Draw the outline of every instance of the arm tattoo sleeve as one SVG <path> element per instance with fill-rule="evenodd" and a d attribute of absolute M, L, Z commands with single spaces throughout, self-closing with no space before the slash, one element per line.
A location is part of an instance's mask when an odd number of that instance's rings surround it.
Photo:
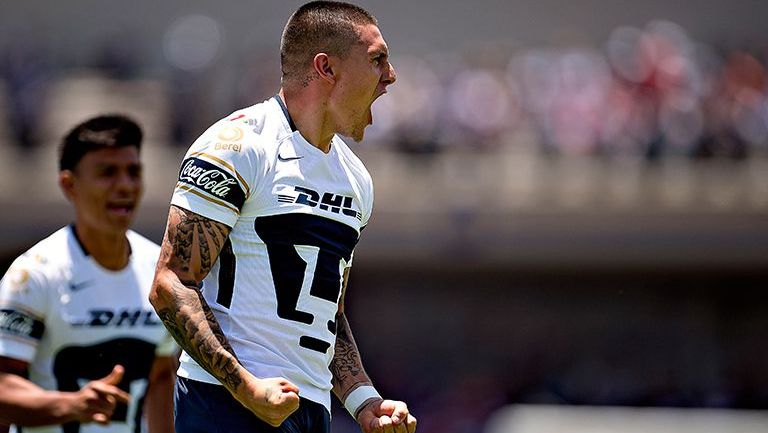
<path fill-rule="evenodd" d="M 165 286 L 162 292 L 165 299 L 158 311 L 158 315 L 180 346 L 203 368 L 232 390 L 242 382 L 236 371 L 241 367 L 232 348 L 198 287 L 216 259 L 230 231 L 227 226 L 182 209 L 171 206 L 168 226 L 162 249 L 160 266 L 164 265 L 174 272 L 165 274 L 172 276 L 157 283 Z"/>
<path fill-rule="evenodd" d="M 348 394 L 360 384 L 372 384 L 364 369 L 358 349 L 351 332 L 349 324 L 344 313 L 339 313 L 336 318 L 337 324 L 337 335 L 334 356 L 330 366 L 332 378 L 333 391 L 342 402 Z"/>

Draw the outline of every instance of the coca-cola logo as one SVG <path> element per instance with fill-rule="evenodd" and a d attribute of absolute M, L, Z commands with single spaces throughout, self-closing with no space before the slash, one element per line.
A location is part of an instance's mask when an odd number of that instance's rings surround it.
<path fill-rule="evenodd" d="M 240 209 L 245 199 L 245 195 L 238 182 L 234 176 L 209 162 L 195 157 L 192 157 L 185 160 L 182 165 L 179 175 L 179 181 L 205 191 L 215 197 L 223 199 L 237 208 Z"/>
<path fill-rule="evenodd" d="M 224 197 L 229 193 L 230 189 L 229 185 L 236 184 L 235 180 L 227 177 L 225 173 L 216 169 L 206 169 L 195 165 L 194 160 L 189 160 L 182 169 L 180 179 L 192 183 L 217 196 Z"/>
<path fill-rule="evenodd" d="M 0 310 L 0 331 L 7 333 L 35 338 L 39 338 L 37 330 L 42 324 L 36 326 L 36 319 L 22 312 L 15 310 Z"/>

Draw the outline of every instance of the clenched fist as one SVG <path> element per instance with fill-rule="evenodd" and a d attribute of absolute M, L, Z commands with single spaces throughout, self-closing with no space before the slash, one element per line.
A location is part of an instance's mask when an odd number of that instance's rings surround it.
<path fill-rule="evenodd" d="M 405 403 L 400 401 L 376 399 L 365 405 L 358 415 L 357 420 L 361 427 L 364 433 L 414 433 L 416 430 L 417 421 L 415 417 L 411 415 Z"/>
<path fill-rule="evenodd" d="M 255 379 L 245 384 L 247 392 L 244 397 L 236 397 L 244 406 L 250 410 L 259 418 L 274 427 L 280 426 L 299 406 L 299 388 L 284 378 L 275 378 Z"/>

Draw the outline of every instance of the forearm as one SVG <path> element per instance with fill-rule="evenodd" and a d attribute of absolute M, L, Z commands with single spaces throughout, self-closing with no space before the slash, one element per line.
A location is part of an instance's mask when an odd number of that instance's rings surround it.
<path fill-rule="evenodd" d="M 331 363 L 330 368 L 332 375 L 333 393 L 343 402 L 349 394 L 353 390 L 362 385 L 371 385 L 371 381 L 364 369 L 359 351 L 355 342 L 347 319 L 344 313 L 340 312 L 336 317 L 337 328 L 337 332 L 334 357 Z"/>
<path fill-rule="evenodd" d="M 15 374 L 0 373 L 0 431 L 3 431 L 2 424 L 14 424 L 22 426 L 36 426 L 62 424 L 76 419 L 70 408 L 71 393 L 45 390 L 26 379 Z"/>
<path fill-rule="evenodd" d="M 160 318 L 179 345 L 203 368 L 216 378 L 232 392 L 236 392 L 243 381 L 242 377 L 246 372 L 237 359 L 235 354 L 211 310 L 194 281 L 181 282 L 173 272 L 168 271 L 156 277 L 156 286 L 150 299 Z"/>
<path fill-rule="evenodd" d="M 173 359 L 157 358 L 150 376 L 150 384 L 148 389 L 144 406 L 149 433 L 170 433 L 174 432 L 173 419 L 173 384 L 174 380 L 173 365 Z"/>
<path fill-rule="evenodd" d="M 199 284 L 210 271 L 229 233 L 229 227 L 180 208 L 171 205 L 167 228 L 150 297 L 150 301 L 174 339 L 196 362 L 235 394 L 247 373 L 239 363 L 209 306 L 198 288 Z"/>

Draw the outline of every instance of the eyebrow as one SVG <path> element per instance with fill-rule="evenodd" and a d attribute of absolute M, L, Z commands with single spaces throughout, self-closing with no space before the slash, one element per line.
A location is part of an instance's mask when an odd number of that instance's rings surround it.
<path fill-rule="evenodd" d="M 369 55 L 373 58 L 375 58 L 383 56 L 389 56 L 389 51 L 387 47 L 383 46 L 384 47 L 379 47 L 370 52 Z"/>
<path fill-rule="evenodd" d="M 97 163 L 94 168 L 100 169 L 114 167 L 119 167 L 124 165 L 123 163 L 107 162 L 103 162 L 101 163 Z M 126 165 L 128 168 L 141 167 L 144 165 L 140 162 L 131 162 Z"/>

